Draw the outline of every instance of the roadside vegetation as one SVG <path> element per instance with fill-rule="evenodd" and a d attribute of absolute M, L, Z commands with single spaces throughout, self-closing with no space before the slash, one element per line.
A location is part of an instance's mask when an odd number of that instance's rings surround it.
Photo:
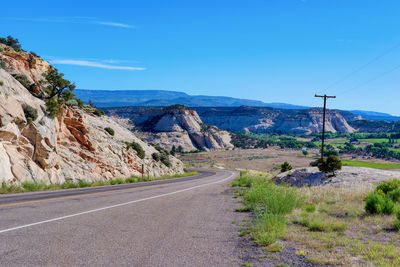
<path fill-rule="evenodd" d="M 289 214 L 296 208 L 301 206 L 302 199 L 293 188 L 278 186 L 269 181 L 268 177 L 263 176 L 262 174 L 256 175 L 246 172 L 242 172 L 240 177 L 237 178 L 232 184 L 232 186 L 238 186 L 244 188 L 240 193 L 243 198 L 243 203 L 245 207 L 239 211 L 251 211 L 255 213 L 254 223 L 247 231 L 256 242 L 262 245 L 270 245 L 284 236 L 286 232 L 287 218 L 287 214 Z"/>
<path fill-rule="evenodd" d="M 240 235 L 250 235 L 267 253 L 266 257 L 273 257 L 287 247 L 296 248 L 296 255 L 305 256 L 310 263 L 325 265 L 363 266 L 400 266 L 400 213 L 399 209 L 400 191 L 400 180 L 394 180 L 381 183 L 374 188 L 370 185 L 362 185 L 355 187 L 342 187 L 320 186 L 313 187 L 291 188 L 276 185 L 270 182 L 271 175 L 265 174 L 254 174 L 250 172 L 244 172 L 232 184 L 236 189 L 237 195 L 243 198 L 243 207 L 237 211 L 252 211 L 254 214 L 252 223 L 243 226 Z"/>
<path fill-rule="evenodd" d="M 186 172 L 183 174 L 170 175 L 159 177 L 139 177 L 133 176 L 125 179 L 119 178 L 115 179 L 103 180 L 91 182 L 84 180 L 80 180 L 76 181 L 68 180 L 62 184 L 47 184 L 40 182 L 25 181 L 20 185 L 9 185 L 3 182 L 0 188 L 0 194 L 17 193 L 30 192 L 37 191 L 58 190 L 63 189 L 78 188 L 99 186 L 120 184 L 124 184 L 142 182 L 175 178 L 185 177 L 190 176 L 197 175 L 197 172 Z"/>

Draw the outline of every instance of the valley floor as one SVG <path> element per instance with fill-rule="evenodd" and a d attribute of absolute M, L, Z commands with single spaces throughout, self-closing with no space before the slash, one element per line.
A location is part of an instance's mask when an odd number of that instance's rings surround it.
<path fill-rule="evenodd" d="M 253 239 L 256 231 L 269 231 L 274 228 L 268 223 L 262 227 L 254 228 L 257 212 L 237 212 L 246 215 L 241 221 L 233 222 L 240 226 L 244 256 L 242 259 L 245 266 L 292 266 L 334 265 L 343 266 L 398 266 L 400 262 L 400 234 L 396 229 L 396 211 L 400 206 L 396 204 L 395 212 L 391 215 L 371 215 L 365 212 L 365 198 L 375 187 L 379 182 L 395 178 L 400 178 L 400 172 L 396 161 L 387 161 L 378 159 L 354 158 L 350 155 L 345 155 L 346 163 L 357 167 L 343 167 L 343 171 L 333 178 L 331 183 L 325 186 L 320 186 L 293 188 L 302 198 L 302 204 L 286 215 L 286 232 L 272 244 L 255 243 Z M 250 176 L 263 177 L 268 180 L 280 172 L 279 165 L 286 161 L 290 162 L 294 168 L 305 168 L 317 157 L 317 151 L 312 151 L 306 158 L 300 151 L 275 148 L 226 151 L 215 151 L 181 155 L 181 158 L 187 166 L 200 166 L 214 168 L 248 169 Z M 235 201 L 242 198 L 247 189 L 233 188 Z M 242 205 L 237 211 L 247 211 L 246 207 Z"/>

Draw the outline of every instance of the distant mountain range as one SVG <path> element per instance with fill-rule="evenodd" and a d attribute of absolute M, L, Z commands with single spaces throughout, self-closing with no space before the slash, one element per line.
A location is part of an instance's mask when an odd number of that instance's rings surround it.
<path fill-rule="evenodd" d="M 74 91 L 75 95 L 87 103 L 90 99 L 98 107 L 114 107 L 137 106 L 167 106 L 175 104 L 180 104 L 191 107 L 237 107 L 242 105 L 260 107 L 268 107 L 290 109 L 306 109 L 309 107 L 280 103 L 266 103 L 261 101 L 221 96 L 189 95 L 185 93 L 176 91 L 160 90 L 117 90 L 113 91 L 109 90 L 94 90 L 76 89 Z"/>
<path fill-rule="evenodd" d="M 398 116 L 394 116 L 390 114 L 377 112 L 371 111 L 353 110 L 351 110 L 352 113 L 362 116 L 364 118 L 371 120 L 375 120 L 394 121 L 400 121 L 400 117 Z"/>
<path fill-rule="evenodd" d="M 167 106 L 175 104 L 181 104 L 190 107 L 237 107 L 242 106 L 265 107 L 269 107 L 281 109 L 308 109 L 311 107 L 281 103 L 266 103 L 261 101 L 221 96 L 189 95 L 183 92 L 163 90 L 98 90 L 76 89 L 74 92 L 76 96 L 86 102 L 92 101 L 99 108 L 137 106 Z M 400 121 L 400 117 L 393 116 L 389 114 L 371 111 L 353 110 L 351 112 L 366 119 L 375 120 L 396 121 Z"/>

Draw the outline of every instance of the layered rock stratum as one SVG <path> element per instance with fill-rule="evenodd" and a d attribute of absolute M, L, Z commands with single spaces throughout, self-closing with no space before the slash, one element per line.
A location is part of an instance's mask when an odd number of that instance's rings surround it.
<path fill-rule="evenodd" d="M 264 107 L 258 107 L 242 106 L 240 107 L 196 107 L 190 108 L 196 111 L 202 122 L 209 125 L 213 125 L 221 129 L 236 132 L 244 132 L 263 133 L 270 132 L 308 134 L 322 131 L 322 108 L 317 108 L 296 110 L 294 109 L 279 109 Z M 361 120 L 360 116 L 345 111 L 333 110 L 327 110 L 326 121 L 326 130 L 333 132 L 344 132 L 351 133 L 358 130 L 349 125 L 349 121 Z M 107 108 L 106 111 L 120 117 L 131 119 L 134 123 L 141 122 L 141 118 L 147 114 L 158 110 L 154 107 L 122 107 L 120 108 Z"/>
<path fill-rule="evenodd" d="M 12 184 L 18 184 L 27 181 L 33 181 L 49 183 L 62 183 L 68 180 L 84 180 L 93 181 L 114 178 L 122 178 L 135 175 L 141 176 L 143 167 L 145 175 L 158 176 L 183 172 L 183 164 L 177 159 L 169 155 L 172 166 L 168 167 L 161 162 L 153 159 L 151 154 L 159 152 L 154 148 L 134 135 L 124 124 L 106 116 L 98 116 L 75 107 L 63 106 L 57 118 L 48 117 L 44 101 L 35 96 L 40 93 L 39 81 L 43 79 L 43 73 L 50 68 L 49 63 L 34 55 L 23 51 L 17 52 L 9 47 L 1 45 L 3 49 L 0 53 L 1 64 L 0 73 L 0 181 Z M 34 121 L 27 120 L 22 105 L 28 105 L 37 111 L 37 117 Z M 145 152 L 145 156 L 142 160 L 135 150 L 127 147 L 126 142 L 137 142 Z M 28 91 L 14 76 L 19 74 L 25 75 L 31 85 Z M 108 127 L 115 131 L 114 137 L 104 130 Z"/>
<path fill-rule="evenodd" d="M 171 150 L 174 145 L 177 148 L 181 147 L 185 151 L 190 151 L 198 149 L 213 150 L 232 149 L 231 138 L 229 133 L 214 126 L 204 124 L 198 115 L 196 111 L 178 105 L 178 106 L 169 107 L 160 109 L 148 110 L 139 113 L 131 117 L 131 119 L 135 126 L 135 133 L 143 138 L 147 141 L 153 143 L 158 144 L 166 149 Z"/>

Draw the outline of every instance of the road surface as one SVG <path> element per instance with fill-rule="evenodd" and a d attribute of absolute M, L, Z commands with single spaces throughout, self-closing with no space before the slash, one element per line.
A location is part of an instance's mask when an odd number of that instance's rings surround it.
<path fill-rule="evenodd" d="M 7 195 L 0 196 L 0 266 L 190 266 L 230 266 L 241 265 L 236 255 L 240 240 L 237 230 L 232 231 L 232 198 L 223 193 L 237 173 L 232 171 L 212 170 L 199 170 L 198 176 L 144 183 L 66 190 Z"/>

